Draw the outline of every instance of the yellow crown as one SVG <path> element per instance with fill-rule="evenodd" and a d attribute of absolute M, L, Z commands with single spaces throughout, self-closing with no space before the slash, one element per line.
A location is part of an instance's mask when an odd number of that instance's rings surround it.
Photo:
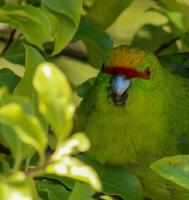
<path fill-rule="evenodd" d="M 109 61 L 110 66 L 119 66 L 132 68 L 136 68 L 136 66 L 138 66 L 146 55 L 146 52 L 141 49 L 134 48 L 125 46 L 121 46 L 114 48 L 111 52 L 109 56 Z"/>

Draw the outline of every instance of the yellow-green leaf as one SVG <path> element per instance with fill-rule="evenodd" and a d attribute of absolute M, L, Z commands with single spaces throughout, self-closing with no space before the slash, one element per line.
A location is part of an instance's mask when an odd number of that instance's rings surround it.
<path fill-rule="evenodd" d="M 42 47 L 42 44 L 48 41 L 52 40 L 51 31 L 51 23 L 49 19 L 45 13 L 40 9 L 32 6 L 30 5 L 17 5 L 11 6 L 7 6 L 0 8 L 0 22 L 8 23 L 9 24 L 21 30 L 26 39 L 27 40 L 31 43 L 39 47 Z"/>
<path fill-rule="evenodd" d="M 58 175 L 72 178 L 77 180 L 82 181 L 88 184 L 97 191 L 101 191 L 102 187 L 98 176 L 91 166 L 89 166 L 84 164 L 84 163 L 73 157 L 71 157 L 65 156 L 65 157 L 58 161 L 54 162 L 47 167 L 46 169 L 46 173 L 54 174 Z"/>
<path fill-rule="evenodd" d="M 39 109 L 41 113 L 44 117 L 50 124 L 57 138 L 58 144 L 61 144 L 64 138 L 68 136 L 72 128 L 72 119 L 74 111 L 75 108 L 71 102 L 71 89 L 67 80 L 63 73 L 54 65 L 46 62 L 39 65 L 35 75 L 34 78 L 33 83 L 38 95 L 39 103 Z"/>
<path fill-rule="evenodd" d="M 18 172 L 8 177 L 0 176 L 0 199 L 3 200 L 36 200 L 38 199 L 37 196 L 34 186 L 33 180 L 26 177 L 24 173 L 22 172 Z"/>
<path fill-rule="evenodd" d="M 162 159 L 155 162 L 151 165 L 151 168 L 161 176 L 167 179 L 172 181 L 177 184 L 187 189 L 189 189 L 189 155 L 176 155 L 178 156 L 167 157 Z"/>
<path fill-rule="evenodd" d="M 111 25 L 114 21 L 125 8 L 129 6 L 132 0 L 95 0 L 95 1 L 89 11 L 89 16 L 104 28 L 106 28 Z"/>
<path fill-rule="evenodd" d="M 70 1 L 64 0 L 43 0 L 42 2 L 48 10 L 46 11 L 50 13 L 50 14 L 54 16 L 55 20 L 56 27 L 55 34 L 55 46 L 52 54 L 54 55 L 58 53 L 70 42 L 76 31 L 78 27 L 82 10 L 82 0 L 68 0 Z"/>
<path fill-rule="evenodd" d="M 8 125 L 12 127 L 23 142 L 30 145 L 36 149 L 39 153 L 41 158 L 41 162 L 44 161 L 44 152 L 46 148 L 47 142 L 47 137 L 38 119 L 33 115 L 25 113 L 21 106 L 19 104 L 15 103 L 11 103 L 6 105 L 5 105 L 0 108 L 0 122 Z"/>

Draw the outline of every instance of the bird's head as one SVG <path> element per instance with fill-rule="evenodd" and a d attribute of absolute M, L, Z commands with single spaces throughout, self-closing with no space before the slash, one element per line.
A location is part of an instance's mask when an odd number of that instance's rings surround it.
<path fill-rule="evenodd" d="M 148 89 L 153 84 L 151 84 L 154 80 L 154 75 L 157 71 L 158 66 L 157 62 L 158 62 L 156 58 L 152 54 L 148 53 L 143 50 L 135 48 L 124 46 L 120 46 L 113 49 L 107 57 L 106 62 L 103 64 L 101 73 L 100 74 L 100 79 L 106 79 L 106 76 L 110 84 L 109 90 L 111 90 L 111 97 L 115 105 L 124 106 L 127 99 L 129 93 L 132 87 L 135 91 L 138 90 L 143 90 Z"/>

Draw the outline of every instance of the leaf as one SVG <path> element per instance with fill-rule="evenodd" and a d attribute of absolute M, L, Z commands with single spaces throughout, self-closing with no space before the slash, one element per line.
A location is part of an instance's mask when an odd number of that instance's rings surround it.
<path fill-rule="evenodd" d="M 18 76 L 13 72 L 9 69 L 7 68 L 3 68 L 5 69 L 1 69 L 0 72 L 0 86 L 3 87 L 1 86 L 6 86 L 9 91 L 10 92 L 12 93 L 19 82 L 20 81 L 20 77 Z"/>
<path fill-rule="evenodd" d="M 67 189 L 72 190 L 74 186 L 76 181 L 73 179 L 69 179 L 71 178 L 61 176 L 54 174 L 45 174 L 41 177 L 47 178 L 49 180 L 55 181 L 60 183 L 61 184 L 66 186 L 66 188 L 69 188 Z"/>
<path fill-rule="evenodd" d="M 25 54 L 25 71 L 24 75 L 21 80 L 17 86 L 14 91 L 14 93 L 22 96 L 26 96 L 30 97 L 31 100 L 34 105 L 35 109 L 35 112 L 37 116 L 40 120 L 42 124 L 46 131 L 48 129 L 48 125 L 42 117 L 39 112 L 38 107 L 38 103 L 36 95 L 36 91 L 34 90 L 32 82 L 33 80 L 34 75 L 38 65 L 46 60 L 44 60 L 44 59 L 38 51 L 30 45 L 24 44 Z"/>
<path fill-rule="evenodd" d="M 44 160 L 44 152 L 46 148 L 47 142 L 47 137 L 40 123 L 36 117 L 32 115 L 25 113 L 21 106 L 19 104 L 15 103 L 11 103 L 6 105 L 5 105 L 0 108 L 0 122 L 8 125 L 14 129 L 20 139 L 25 143 L 30 145 L 35 148 L 38 152 L 40 156 L 41 160 L 39 161 L 43 162 Z"/>
<path fill-rule="evenodd" d="M 27 41 L 41 48 L 43 43 L 52 40 L 51 35 L 51 24 L 49 19 L 45 13 L 41 10 L 30 5 L 8 5 L 10 6 L 5 6 L 2 8 L 0 8 L 0 14 L 1 16 L 0 21 L 6 23 L 7 23 L 21 30 Z"/>
<path fill-rule="evenodd" d="M 78 1 L 72 0 L 68 0 L 70 1 L 64 0 L 42 0 L 43 4 L 48 8 L 48 12 L 54 16 L 56 25 L 55 38 L 55 46 L 52 55 L 54 55 L 58 53 L 70 42 L 76 31 L 78 27 L 82 10 L 82 0 L 76 0 Z"/>
<path fill-rule="evenodd" d="M 80 39 L 84 41 L 87 47 L 89 56 L 89 60 L 94 67 L 99 68 L 101 67 L 107 54 L 109 53 L 113 46 L 112 40 L 110 38 L 96 23 L 89 18 L 85 17 L 82 17 L 81 20 L 80 25 L 75 37 L 75 40 L 79 40 Z"/>
<path fill-rule="evenodd" d="M 70 192 L 71 191 L 66 190 L 64 186 L 53 182 L 48 180 L 43 180 L 41 181 L 37 181 L 36 186 L 37 186 L 37 190 L 40 192 L 44 192 L 46 193 L 49 200 L 60 200 L 61 197 L 61 200 L 68 200 L 68 199 Z"/>
<path fill-rule="evenodd" d="M 188 78 L 189 76 L 189 53 L 176 53 L 178 54 L 174 54 L 161 56 L 158 58 L 162 66 L 165 67 L 171 72 L 184 77 Z"/>
<path fill-rule="evenodd" d="M 187 0 L 175 0 L 181 4 L 185 5 L 189 5 L 189 1 Z"/>
<path fill-rule="evenodd" d="M 92 86 L 95 80 L 94 76 L 93 78 L 91 78 L 79 85 L 78 84 L 77 90 L 78 96 L 83 98 L 88 92 Z"/>
<path fill-rule="evenodd" d="M 0 0 L 0 7 L 4 6 L 5 3 L 4 0 Z"/>
<path fill-rule="evenodd" d="M 59 160 L 63 158 L 65 156 L 73 155 L 80 152 L 84 152 L 88 150 L 90 146 L 90 143 L 88 138 L 82 133 L 75 133 L 72 137 L 64 141 L 60 147 L 54 152 L 53 157 L 54 160 Z"/>
<path fill-rule="evenodd" d="M 68 200 L 85 200 L 83 199 L 87 200 L 91 200 L 93 199 L 92 196 L 94 194 L 94 190 L 89 186 L 78 182 L 76 182 L 72 192 Z"/>
<path fill-rule="evenodd" d="M 152 169 L 156 172 L 161 176 L 167 179 L 172 181 L 177 184 L 187 189 L 189 189 L 189 155 L 176 155 L 178 156 L 167 157 L 162 159 L 155 162 L 151 165 L 151 169 Z"/>
<path fill-rule="evenodd" d="M 182 0 L 158 0 L 156 1 L 161 7 L 162 5 L 162 8 L 158 10 L 155 10 L 167 16 L 170 22 L 171 27 L 174 34 L 176 34 L 180 35 L 183 40 L 185 43 L 185 44 L 189 45 L 188 33 L 187 35 L 186 32 L 189 31 L 189 25 L 188 21 L 189 15 L 188 8 L 189 10 L 189 5 L 185 3 L 184 5 Z"/>
<path fill-rule="evenodd" d="M 61 160 L 60 160 L 52 162 L 53 163 L 46 167 L 46 173 L 55 174 L 61 176 L 69 177 L 74 179 L 82 181 L 88 184 L 97 191 L 101 191 L 101 184 L 99 179 L 96 173 L 91 167 L 86 165 L 77 159 L 73 157 L 64 156 Z"/>
<path fill-rule="evenodd" d="M 166 31 L 161 27 L 156 25 L 150 24 L 146 24 L 138 30 L 134 37 L 132 41 L 132 45 L 138 47 L 146 49 L 153 52 L 157 50 L 161 45 L 166 43 L 175 37 L 173 33 L 170 33 Z M 161 53 L 166 54 L 171 53 L 175 52 L 174 53 L 178 51 L 177 48 L 176 44 L 175 43 Z"/>
<path fill-rule="evenodd" d="M 15 170 L 19 169 L 20 165 L 24 159 L 30 159 L 33 154 L 31 147 L 24 143 L 22 141 L 17 135 L 14 130 L 10 127 L 5 125 L 1 125 L 0 128 L 0 137 L 4 139 L 3 140 L 7 146 L 11 151 L 12 155 L 14 159 L 14 168 Z"/>
<path fill-rule="evenodd" d="M 139 180 L 135 175 L 131 173 L 125 168 L 106 166 L 101 165 L 96 162 L 93 161 L 86 156 L 83 156 L 79 158 L 87 164 L 93 167 L 99 176 L 103 186 L 103 192 L 109 195 L 117 195 L 124 199 L 131 200 L 142 200 L 143 198 L 143 190 L 141 184 Z"/>
<path fill-rule="evenodd" d="M 74 111 L 74 107 L 72 103 L 71 102 L 71 89 L 67 80 L 63 73 L 54 65 L 46 62 L 41 64 L 36 71 L 36 73 L 34 77 L 33 84 L 37 92 L 39 101 L 39 109 L 41 113 L 46 119 L 50 124 L 57 138 L 57 139 L 59 146 L 62 142 L 64 138 L 68 136 L 72 128 L 72 119 Z"/>
<path fill-rule="evenodd" d="M 3 200 L 17 200 L 15 199 L 24 200 L 38 200 L 37 195 L 34 187 L 33 180 L 26 178 L 26 177 L 23 172 L 18 172 L 8 177 L 3 177 L 1 174 L 0 179 L 0 199 Z"/>
<path fill-rule="evenodd" d="M 32 157 L 34 149 L 29 145 L 25 144 L 18 136 L 12 126 L 4 125 L 6 124 L 1 124 L 0 127 L 0 133 L 1 141 L 4 141 L 6 146 L 11 150 L 14 160 L 14 170 L 19 169 L 20 165 L 24 158 L 25 159 L 29 159 Z M 24 111 L 25 112 L 31 114 L 33 113 L 33 107 L 31 106 L 31 102 L 24 98 L 13 95 L 8 94 L 7 92 L 8 91 L 3 88 L 0 91 L 0 104 L 1 108 L 3 106 L 14 102 L 15 103 L 19 103 Z"/>
<path fill-rule="evenodd" d="M 7 50 L 2 54 L 3 57 L 9 61 L 16 64 L 20 64 L 20 65 L 24 66 L 25 62 L 25 50 L 23 44 L 22 46 L 22 41 L 17 39 L 14 39 L 14 40 Z"/>
<path fill-rule="evenodd" d="M 95 0 L 95 1 L 89 11 L 88 15 L 100 25 L 104 28 L 106 28 L 112 24 L 123 10 L 129 6 L 132 1 L 132 0 Z"/>
<path fill-rule="evenodd" d="M 14 93 L 17 94 L 24 96 L 29 96 L 31 99 L 34 98 L 33 94 L 34 92 L 32 83 L 33 77 L 37 67 L 40 63 L 44 62 L 44 59 L 36 49 L 28 45 L 24 44 L 25 52 L 26 56 L 25 57 L 25 71 L 24 75 L 22 79 L 16 88 Z"/>

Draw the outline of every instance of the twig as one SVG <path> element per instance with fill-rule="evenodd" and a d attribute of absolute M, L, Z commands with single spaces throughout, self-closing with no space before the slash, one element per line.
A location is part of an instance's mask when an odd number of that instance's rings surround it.
<path fill-rule="evenodd" d="M 161 45 L 158 49 L 154 51 L 155 55 L 159 56 L 159 55 L 162 51 L 166 49 L 176 42 L 176 41 L 180 39 L 180 36 L 178 36 L 165 43 Z"/>
<path fill-rule="evenodd" d="M 9 37 L 7 42 L 4 48 L 1 53 L 2 54 L 9 48 L 13 41 L 15 33 L 16 33 L 16 29 L 13 29 L 10 35 L 10 37 Z"/>

